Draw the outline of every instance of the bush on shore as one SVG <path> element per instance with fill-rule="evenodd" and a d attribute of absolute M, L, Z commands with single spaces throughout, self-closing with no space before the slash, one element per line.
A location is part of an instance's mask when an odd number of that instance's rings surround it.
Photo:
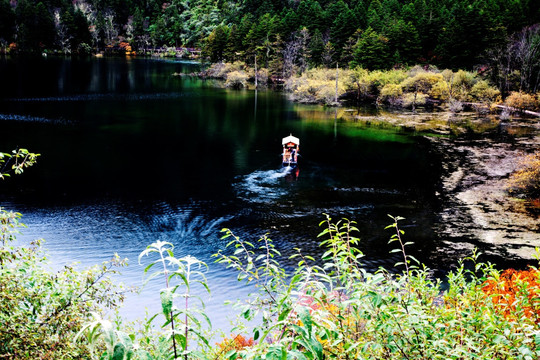
<path fill-rule="evenodd" d="M 505 105 L 510 107 L 521 111 L 526 110 L 535 110 L 539 105 L 539 103 L 534 95 L 521 92 L 511 92 L 509 96 L 505 100 Z"/>
<path fill-rule="evenodd" d="M 344 94 L 346 90 L 344 82 L 349 73 L 348 69 L 338 72 L 337 87 L 336 86 L 336 69 L 311 69 L 303 73 L 302 76 L 293 76 L 286 81 L 285 88 L 290 94 L 291 99 L 298 102 L 307 103 L 321 103 L 329 105 L 336 103 L 336 95 L 338 100 Z"/>
<path fill-rule="evenodd" d="M 231 88 L 236 89 L 240 89 L 246 87 L 247 83 L 248 75 L 243 71 L 233 71 L 228 73 L 227 72 L 225 86 Z"/>
<path fill-rule="evenodd" d="M 472 72 L 430 69 L 426 70 L 417 66 L 406 71 L 401 69 L 369 71 L 361 68 L 339 70 L 338 99 L 353 99 L 359 102 L 375 102 L 403 108 L 415 108 L 419 106 L 436 105 L 447 107 L 453 102 L 458 101 L 462 103 L 479 103 L 487 105 L 500 102 L 500 92 L 477 74 Z M 311 69 L 301 75 L 293 76 L 287 80 L 286 87 L 294 101 L 327 104 L 335 102 L 335 69 Z"/>
<path fill-rule="evenodd" d="M 441 70 L 434 68 L 424 69 L 418 65 L 407 70 L 401 69 L 369 71 L 360 67 L 338 70 L 337 99 L 336 103 L 336 69 L 324 68 L 315 68 L 307 70 L 299 75 L 294 75 L 285 80 L 285 89 L 293 101 L 304 103 L 338 105 L 345 100 L 389 105 L 395 107 L 408 108 L 440 106 L 455 112 L 461 111 L 466 106 L 481 109 L 494 109 L 493 105 L 502 103 L 501 92 L 478 73 L 461 70 L 455 72 L 449 69 Z M 254 69 L 238 61 L 233 63 L 217 63 L 210 66 L 203 74 L 210 77 L 228 80 L 224 86 L 236 88 L 246 87 L 246 81 L 254 81 L 255 77 Z M 513 92 L 505 99 L 505 104 L 518 110 L 533 110 L 540 107 L 540 100 L 533 94 Z M 272 81 L 269 75 L 268 69 L 260 68 L 257 74 L 258 85 L 266 85 Z M 457 111 L 456 104 L 461 104 Z"/>
<path fill-rule="evenodd" d="M 517 171 L 512 174 L 508 180 L 507 185 L 507 189 L 511 194 L 522 195 L 531 199 L 536 199 L 540 198 L 540 151 L 535 152 L 535 153 L 524 156 L 519 163 L 519 167 Z"/>
<path fill-rule="evenodd" d="M 74 340 L 81 327 L 91 318 L 91 312 L 102 312 L 106 309 L 115 309 L 123 299 L 123 288 L 110 280 L 109 275 L 115 273 L 115 267 L 126 264 L 116 256 L 109 262 L 83 270 L 78 270 L 71 264 L 57 271 L 53 271 L 42 249 L 41 239 L 27 246 L 17 247 L 12 244 L 21 226 L 20 220 L 21 214 L 0 209 L 0 358 L 7 359 L 85 359 L 90 355 L 88 346 Z"/>

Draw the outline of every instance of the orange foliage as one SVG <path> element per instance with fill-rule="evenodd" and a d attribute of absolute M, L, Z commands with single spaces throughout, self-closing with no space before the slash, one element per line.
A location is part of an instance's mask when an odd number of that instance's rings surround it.
<path fill-rule="evenodd" d="M 254 339 L 252 338 L 246 339 L 243 335 L 239 335 L 233 336 L 235 334 L 231 335 L 231 339 L 227 338 L 223 339 L 220 343 L 216 343 L 222 352 L 227 352 L 231 350 L 241 350 L 246 347 L 254 346 Z"/>
<path fill-rule="evenodd" d="M 499 279 L 493 279 L 487 280 L 482 284 L 482 289 L 485 294 L 491 297 L 494 304 L 498 305 L 498 310 L 508 319 L 515 319 L 517 307 L 516 304 L 522 303 L 522 309 L 524 316 L 535 320 L 536 323 L 540 323 L 540 305 L 538 302 L 540 299 L 540 272 L 536 269 L 531 268 L 527 270 L 522 270 L 508 269 L 502 272 Z M 527 298 L 528 300 L 525 304 L 521 301 L 515 301 Z"/>
<path fill-rule="evenodd" d="M 520 168 L 514 173 L 510 177 L 508 181 L 507 187 L 510 192 L 524 193 L 532 197 L 540 195 L 540 150 L 535 153 L 525 156 L 520 162 Z"/>
<path fill-rule="evenodd" d="M 536 100 L 534 95 L 521 92 L 513 92 L 506 98 L 505 102 L 508 106 L 522 110 L 533 110 L 536 106 Z"/>

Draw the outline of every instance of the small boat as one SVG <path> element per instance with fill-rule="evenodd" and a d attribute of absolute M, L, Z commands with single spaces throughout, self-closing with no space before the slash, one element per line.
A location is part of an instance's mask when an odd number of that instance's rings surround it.
<path fill-rule="evenodd" d="M 298 138 L 294 136 L 290 135 L 282 139 L 283 150 L 282 157 L 282 165 L 285 166 L 295 167 L 298 163 L 299 147 L 300 142 Z"/>

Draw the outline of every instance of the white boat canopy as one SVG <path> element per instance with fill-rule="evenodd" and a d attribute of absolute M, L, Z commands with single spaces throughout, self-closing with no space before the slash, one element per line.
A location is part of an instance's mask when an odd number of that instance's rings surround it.
<path fill-rule="evenodd" d="M 282 139 L 282 145 L 285 145 L 292 142 L 293 143 L 297 145 L 301 144 L 300 143 L 300 140 L 296 137 L 292 136 L 292 134 Z"/>

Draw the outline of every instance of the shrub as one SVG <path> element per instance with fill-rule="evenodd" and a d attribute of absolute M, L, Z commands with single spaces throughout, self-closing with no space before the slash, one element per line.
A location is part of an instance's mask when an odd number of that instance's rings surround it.
<path fill-rule="evenodd" d="M 540 272 L 534 268 L 530 268 L 527 270 L 518 270 L 510 269 L 504 270 L 501 274 L 497 274 L 492 278 L 485 281 L 482 285 L 482 291 L 493 301 L 496 311 L 499 311 L 508 321 L 518 321 L 523 316 L 533 320 L 536 324 L 540 323 L 540 304 L 538 300 L 540 297 Z"/>
<path fill-rule="evenodd" d="M 505 100 L 505 104 L 511 107 L 522 111 L 525 110 L 533 110 L 536 105 L 536 100 L 533 95 L 521 92 L 512 92 Z"/>
<path fill-rule="evenodd" d="M 382 88 L 380 96 L 382 100 L 390 103 L 394 105 L 398 105 L 398 100 L 402 96 L 403 92 L 401 85 L 397 84 L 387 84 Z"/>
<path fill-rule="evenodd" d="M 468 72 L 463 70 L 459 70 L 458 72 L 453 74 L 452 81 L 452 86 L 455 87 L 462 87 L 468 89 L 472 88 L 472 87 L 476 81 L 476 74 L 472 72 Z"/>
<path fill-rule="evenodd" d="M 367 70 L 360 67 L 356 67 L 356 68 L 349 72 L 347 77 L 345 81 L 345 86 L 346 90 L 355 93 L 358 100 L 368 97 L 372 92 L 372 79 L 369 72 Z"/>
<path fill-rule="evenodd" d="M 86 345 L 74 341 L 76 335 L 86 321 L 91 318 L 91 313 L 115 308 L 123 299 L 123 288 L 113 284 L 108 275 L 116 272 L 112 266 L 125 264 L 116 255 L 111 262 L 80 271 L 71 266 L 67 266 L 58 271 L 52 271 L 41 248 L 41 240 L 24 247 L 16 247 L 11 244 L 22 225 L 19 221 L 21 215 L 0 208 L 0 279 L 0 357 L 11 359 L 36 358 L 43 359 L 75 359 L 88 357 L 88 349 Z"/>
<path fill-rule="evenodd" d="M 445 77 L 450 77 L 449 81 L 450 85 L 450 97 L 457 99 L 461 101 L 470 101 L 470 91 L 476 82 L 476 73 L 460 70 L 455 73 L 445 73 Z"/>
<path fill-rule="evenodd" d="M 530 198 L 536 198 L 540 197 L 540 150 L 535 153 L 525 156 L 519 161 L 519 169 L 511 175 L 507 183 L 507 190 L 512 194 L 522 194 Z"/>
<path fill-rule="evenodd" d="M 237 89 L 244 88 L 247 84 L 248 75 L 243 71 L 233 71 L 229 73 L 228 73 L 226 77 L 226 79 L 225 86 L 230 88 Z"/>
<path fill-rule="evenodd" d="M 240 335 L 231 335 L 231 338 L 224 338 L 221 342 L 216 344 L 219 348 L 219 352 L 218 356 L 223 353 L 225 354 L 232 350 L 236 350 L 236 351 L 244 349 L 244 348 L 253 346 L 255 344 L 253 338 L 246 339 L 245 337 L 239 334 Z"/>
<path fill-rule="evenodd" d="M 226 79 L 228 74 L 235 71 L 240 72 L 245 69 L 245 64 L 238 61 L 233 63 L 216 63 L 211 65 L 206 71 L 206 75 L 215 78 Z"/>
<path fill-rule="evenodd" d="M 402 106 L 406 108 L 421 106 L 425 105 L 427 101 L 428 95 L 423 93 L 413 93 L 407 92 L 409 93 L 404 93 L 401 98 Z"/>
<path fill-rule="evenodd" d="M 483 102 L 497 102 L 500 98 L 500 91 L 497 89 L 489 85 L 487 81 L 481 80 L 474 84 L 470 91 L 472 98 L 478 101 Z"/>
<path fill-rule="evenodd" d="M 285 87 L 291 94 L 291 98 L 295 101 L 307 103 L 315 103 L 334 104 L 336 95 L 336 69 L 312 69 L 307 71 L 299 77 L 292 77 L 287 80 Z M 351 78 L 350 71 L 346 70 L 339 70 L 338 81 L 338 98 L 345 93 L 346 86 L 345 82 Z"/>
<path fill-rule="evenodd" d="M 462 111 L 463 109 L 463 105 L 461 101 L 455 99 L 451 99 L 449 103 L 449 110 L 453 113 L 458 113 Z"/>
<path fill-rule="evenodd" d="M 19 150 L 14 150 L 10 153 L 6 153 L 0 152 L 0 181 L 11 175 L 11 173 L 16 174 L 22 174 L 25 168 L 27 168 L 35 164 L 37 159 L 41 154 L 30 153 L 27 149 L 17 149 Z"/>
<path fill-rule="evenodd" d="M 430 96 L 436 99 L 443 100 L 448 100 L 450 96 L 450 89 L 447 81 L 441 80 L 435 83 L 434 83 L 429 92 Z"/>
<path fill-rule="evenodd" d="M 383 71 L 379 70 L 371 72 L 369 75 L 370 81 L 375 88 L 380 92 L 384 86 L 391 84 L 399 84 L 404 81 L 407 77 L 407 72 L 397 69 L 399 70 L 391 70 Z"/>
<path fill-rule="evenodd" d="M 363 254 L 356 249 L 359 239 L 352 235 L 357 231 L 353 221 L 344 220 L 334 224 L 328 217 L 321 235 L 325 239 L 322 244 L 327 247 L 321 265 L 309 265 L 313 260 L 298 253 L 295 257 L 299 260 L 297 270 L 287 283 L 282 283 L 286 275 L 280 271 L 277 261 L 267 255 L 263 244 L 261 255 L 245 250 L 256 248 L 252 244 L 235 239 L 234 243 L 237 250 L 234 256 L 220 258 L 239 270 L 239 278 L 257 282 L 267 297 L 251 303 L 253 311 L 267 305 L 264 324 L 254 330 L 254 338 L 260 340 L 251 346 L 228 352 L 226 359 L 259 359 L 369 359 L 373 358 L 398 359 L 419 359 L 462 358 L 474 353 L 480 359 L 507 358 L 537 358 L 540 354 L 537 344 L 539 332 L 533 311 L 522 311 L 536 301 L 538 281 L 513 281 L 521 287 L 513 299 L 506 297 L 506 287 L 492 286 L 500 282 L 499 272 L 488 264 L 476 263 L 477 253 L 468 259 L 473 265 L 473 270 L 467 270 L 462 261 L 457 269 L 449 274 L 446 289 L 443 293 L 440 282 L 431 279 L 429 269 L 415 265 L 415 259 L 405 253 L 407 244 L 402 241 L 403 232 L 398 225 L 399 217 L 388 227 L 394 231 L 390 241 L 398 244 L 397 251 L 402 253 L 404 260 L 398 264 L 405 270 L 391 274 L 384 269 L 372 275 L 363 270 L 360 261 Z M 269 254 L 277 254 L 271 246 Z M 256 259 L 264 261 L 257 266 Z M 531 315 L 522 317 L 522 312 Z"/>

